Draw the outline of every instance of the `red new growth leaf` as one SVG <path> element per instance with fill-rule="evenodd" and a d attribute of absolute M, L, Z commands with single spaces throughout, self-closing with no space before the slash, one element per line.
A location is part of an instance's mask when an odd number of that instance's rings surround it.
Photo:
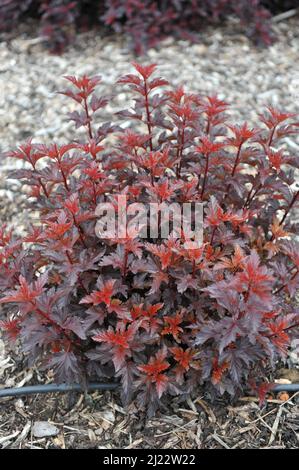
<path fill-rule="evenodd" d="M 15 341 L 18 337 L 20 333 L 20 331 L 21 319 L 15 318 L 17 319 L 13 319 L 5 321 L 0 321 L 0 328 L 2 328 L 4 332 L 8 337 L 10 341 Z"/>
<path fill-rule="evenodd" d="M 266 382 L 259 384 L 258 386 L 253 383 L 252 386 L 253 390 L 257 393 L 259 400 L 259 406 L 261 407 L 265 403 L 267 396 L 271 391 L 274 387 L 275 384 L 271 383 L 264 383 Z"/>
<path fill-rule="evenodd" d="M 100 332 L 91 338 L 96 342 L 101 343 L 105 343 L 112 348 L 112 352 L 113 356 L 112 358 L 116 372 L 122 367 L 126 357 L 131 355 L 130 344 L 134 337 L 136 332 L 136 328 L 130 325 L 127 330 L 121 329 L 114 331 L 110 328 L 106 331 Z"/>
<path fill-rule="evenodd" d="M 148 332 L 153 333 L 158 331 L 159 327 L 162 323 L 162 319 L 158 318 L 158 313 L 164 305 L 163 303 L 158 303 L 158 304 L 146 306 L 140 305 L 133 305 L 131 311 L 131 315 L 133 320 L 140 320 L 140 327 L 144 328 Z"/>
<path fill-rule="evenodd" d="M 81 77 L 69 76 L 65 76 L 64 78 L 69 81 L 79 90 L 81 90 L 81 94 L 79 93 L 78 92 L 78 96 L 84 96 L 86 93 L 86 96 L 90 95 L 94 90 L 101 80 L 101 77 L 97 76 L 91 77 L 85 75 Z"/>
<path fill-rule="evenodd" d="M 271 333 L 271 337 L 274 344 L 285 354 L 290 343 L 290 338 L 286 331 L 285 330 L 290 326 L 287 320 L 281 319 L 283 320 L 276 320 L 275 322 L 269 323 L 268 324 L 269 329 L 270 327 Z"/>
<path fill-rule="evenodd" d="M 169 200 L 174 193 L 176 189 L 175 185 L 171 186 L 170 185 L 168 180 L 165 180 L 157 183 L 153 183 L 153 185 L 148 185 L 149 191 L 152 194 L 156 196 L 157 201 L 162 202 Z"/>
<path fill-rule="evenodd" d="M 94 291 L 89 295 L 85 296 L 81 301 L 80 303 L 83 304 L 89 304 L 98 305 L 102 303 L 103 303 L 107 306 L 111 306 L 112 298 L 113 295 L 115 290 L 114 288 L 115 280 L 109 280 L 105 282 L 103 286 L 100 290 Z"/>
<path fill-rule="evenodd" d="M 144 79 L 148 79 L 153 73 L 155 70 L 157 66 L 154 64 L 149 65 L 145 66 L 142 65 L 137 63 L 138 62 L 133 62 L 132 64 L 136 70 Z"/>
<path fill-rule="evenodd" d="M 156 353 L 156 358 L 151 358 L 148 364 L 137 366 L 138 370 L 145 374 L 148 382 L 155 384 L 156 389 L 159 399 L 166 390 L 168 384 L 168 380 L 167 375 L 163 374 L 170 366 L 169 362 L 165 360 L 166 355 L 165 350 L 161 350 Z"/>
<path fill-rule="evenodd" d="M 180 347 L 174 347 L 169 349 L 173 355 L 174 359 L 177 363 L 174 369 L 176 380 L 177 383 L 181 385 L 184 383 L 185 377 L 191 367 L 192 368 L 199 371 L 200 367 L 199 362 L 194 360 L 195 351 L 190 348 L 185 350 Z"/>
<path fill-rule="evenodd" d="M 238 271 L 239 269 L 243 269 L 244 265 L 245 256 L 243 251 L 238 244 L 235 248 L 234 253 L 231 258 L 225 257 L 218 263 L 215 265 L 214 269 L 227 269 L 233 271 Z"/>
<path fill-rule="evenodd" d="M 253 294 L 262 300 L 266 301 L 271 298 L 271 291 L 272 287 L 273 277 L 269 272 L 266 267 L 260 266 L 260 260 L 256 252 L 252 252 L 251 255 L 247 257 L 243 263 L 243 267 L 241 272 L 237 274 L 234 281 L 234 285 L 239 292 L 245 292 L 245 298 L 248 298 L 249 294 Z"/>
<path fill-rule="evenodd" d="M 280 171 L 281 167 L 281 166 L 284 162 L 285 158 L 284 157 L 284 153 L 282 150 L 276 151 L 272 149 L 268 148 L 270 149 L 267 149 L 267 156 L 269 160 L 271 165 L 276 171 Z"/>
<path fill-rule="evenodd" d="M 141 134 L 135 132 L 130 129 L 126 129 L 125 132 L 119 135 L 119 141 L 121 142 L 122 148 L 128 151 L 129 153 L 138 148 L 143 148 L 145 143 L 150 139 L 147 135 L 139 135 Z"/>
<path fill-rule="evenodd" d="M 96 158 L 98 153 L 100 153 L 103 149 L 104 151 L 104 147 L 100 145 L 98 145 L 94 139 L 91 139 L 89 143 L 81 144 L 75 144 L 76 146 L 76 148 L 80 149 L 87 153 L 90 153 L 95 160 Z"/>
<path fill-rule="evenodd" d="M 157 245 L 146 243 L 148 244 L 145 244 L 146 249 L 149 251 L 159 259 L 161 263 L 162 270 L 164 270 L 168 268 L 172 263 L 173 253 L 172 249 L 164 245 Z"/>
<path fill-rule="evenodd" d="M 237 148 L 241 146 L 247 141 L 256 135 L 258 131 L 254 129 L 249 128 L 247 123 L 245 123 L 241 126 L 232 126 L 230 125 L 228 126 L 234 135 L 234 137 L 227 139 L 226 143 L 229 145 L 237 147 Z"/>
<path fill-rule="evenodd" d="M 80 209 L 79 202 L 79 198 L 77 193 L 73 193 L 65 202 L 64 205 L 66 209 L 68 209 L 73 216 L 77 214 L 78 213 Z"/>
<path fill-rule="evenodd" d="M 44 156 L 42 152 L 39 151 L 39 147 L 37 144 L 33 144 L 31 139 L 29 139 L 23 144 L 19 146 L 17 150 L 11 151 L 4 154 L 8 157 L 17 158 L 25 161 L 31 164 L 33 168 L 35 168 L 38 161 Z"/>
<path fill-rule="evenodd" d="M 290 113 L 282 112 L 275 108 L 271 106 L 270 105 L 267 109 L 268 113 L 264 115 L 260 115 L 260 118 L 263 123 L 270 129 L 272 129 L 276 127 L 283 122 L 291 118 L 296 117 L 296 113 Z"/>
<path fill-rule="evenodd" d="M 27 283 L 26 279 L 21 275 L 19 277 L 19 287 L 14 291 L 9 292 L 7 296 L 0 298 L 0 304 L 12 302 L 25 303 L 30 303 L 34 302 L 36 298 L 42 294 L 44 290 L 44 284 L 47 280 L 43 277 L 40 281 L 38 280 L 32 285 Z"/>
<path fill-rule="evenodd" d="M 164 321 L 166 324 L 163 329 L 161 333 L 163 335 L 171 335 L 175 338 L 177 342 L 180 342 L 179 335 L 183 330 L 179 325 L 182 323 L 183 319 L 183 313 L 179 312 L 174 316 L 173 317 L 169 316 L 164 316 Z"/>
<path fill-rule="evenodd" d="M 174 347 L 169 350 L 173 353 L 173 357 L 184 370 L 184 371 L 188 371 L 191 366 L 191 364 L 193 357 L 195 353 L 190 349 L 184 350 L 180 347 Z"/>
<path fill-rule="evenodd" d="M 196 147 L 196 151 L 203 154 L 203 155 L 207 155 L 218 151 L 223 148 L 225 144 L 224 143 L 211 141 L 210 139 L 204 136 L 204 137 L 201 138 L 201 142 L 199 146 Z"/>
<path fill-rule="evenodd" d="M 226 214 L 222 208 L 220 206 L 217 201 L 214 197 L 211 197 L 205 219 L 206 223 L 210 226 L 215 227 L 219 226 L 221 223 L 229 221 L 234 219 L 234 216 L 230 214 Z"/>
<path fill-rule="evenodd" d="M 47 227 L 44 233 L 45 237 L 47 237 L 51 239 L 56 240 L 60 239 L 64 234 L 69 231 L 72 226 L 72 222 L 64 222 L 66 223 L 46 221 L 47 225 Z"/>
<path fill-rule="evenodd" d="M 216 385 L 217 384 L 221 381 L 224 373 L 229 367 L 229 366 L 228 362 L 224 361 L 223 363 L 219 364 L 218 360 L 216 357 L 213 361 L 212 377 L 211 379 L 212 383 Z"/>

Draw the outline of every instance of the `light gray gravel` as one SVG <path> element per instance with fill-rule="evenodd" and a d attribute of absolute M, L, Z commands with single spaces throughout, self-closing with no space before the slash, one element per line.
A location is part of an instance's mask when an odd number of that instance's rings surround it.
<path fill-rule="evenodd" d="M 191 45 L 185 41 L 166 40 L 157 50 L 149 49 L 147 57 L 138 59 L 144 62 L 156 62 L 159 66 L 160 74 L 174 84 L 184 83 L 189 90 L 209 94 L 216 93 L 232 105 L 232 116 L 242 121 L 246 119 L 253 123 L 264 105 L 271 103 L 288 111 L 299 112 L 299 17 L 275 25 L 280 40 L 269 49 L 258 49 L 244 36 L 234 32 L 232 26 L 216 30 L 208 29 L 203 36 L 201 43 Z M 48 55 L 37 38 L 31 37 L 25 27 L 24 32 L 14 40 L 0 42 L 0 150 L 4 151 L 32 135 L 39 141 L 49 142 L 54 139 L 59 142 L 65 141 L 73 136 L 73 124 L 67 121 L 66 113 L 74 108 L 73 103 L 65 97 L 55 93 L 65 86 L 62 76 L 68 74 L 100 74 L 103 79 L 101 93 L 110 94 L 113 90 L 113 85 L 119 76 L 130 71 L 130 63 L 134 58 L 122 38 L 104 38 L 94 32 L 78 36 L 75 44 L 61 56 Z M 0 165 L 0 217 L 5 218 L 20 212 L 15 195 L 19 191 L 16 181 L 8 186 L 4 181 L 4 173 L 16 163 L 1 160 Z M 114 111 L 122 108 L 127 99 L 126 93 L 122 92 L 107 108 L 105 117 L 109 117 Z"/>
<path fill-rule="evenodd" d="M 150 49 L 147 57 L 138 60 L 159 63 L 160 74 L 175 84 L 184 83 L 189 90 L 205 93 L 216 93 L 231 103 L 236 116 L 253 120 L 263 104 L 271 103 L 291 111 L 298 111 L 299 93 L 299 18 L 278 25 L 280 40 L 269 49 L 256 49 L 245 36 L 233 34 L 230 28 L 213 30 L 209 29 L 204 36 L 201 44 L 190 45 L 187 41 L 175 41 L 170 39 L 161 44 L 158 50 Z M 94 32 L 78 36 L 77 42 L 61 56 L 49 55 L 35 39 L 24 34 L 8 43 L 4 41 L 0 43 L 0 146 L 4 150 L 32 135 L 42 140 L 63 139 L 72 136 L 72 125 L 67 122 L 64 114 L 70 110 L 73 104 L 54 92 L 64 87 L 63 74 L 100 74 L 103 79 L 102 91 L 109 94 L 116 79 L 130 70 L 130 62 L 135 59 L 121 39 L 102 38 Z M 118 100 L 114 101 L 114 108 L 118 108 L 127 98 L 123 92 Z M 112 112 L 113 107 L 109 107 L 107 112 Z"/>

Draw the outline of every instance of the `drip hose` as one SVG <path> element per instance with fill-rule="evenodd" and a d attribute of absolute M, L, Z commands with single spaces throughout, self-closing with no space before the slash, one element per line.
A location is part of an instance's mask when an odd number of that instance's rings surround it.
<path fill-rule="evenodd" d="M 112 383 L 91 383 L 84 387 L 79 384 L 53 384 L 37 385 L 20 387 L 12 388 L 6 388 L 0 389 L 0 398 L 3 397 L 28 395 L 42 393 L 50 393 L 61 392 L 63 393 L 73 391 L 83 392 L 86 391 L 93 391 L 100 390 L 105 391 L 110 390 L 114 390 L 120 385 L 117 383 Z"/>
<path fill-rule="evenodd" d="M 37 385 L 20 387 L 12 388 L 6 388 L 0 389 L 0 398 L 7 397 L 12 397 L 26 395 L 37 394 L 54 393 L 59 392 L 64 393 L 72 391 L 80 392 L 101 390 L 102 391 L 111 391 L 117 389 L 120 383 L 112 382 L 110 383 L 92 383 L 88 384 L 85 388 L 79 384 L 53 384 Z M 295 383 L 291 384 L 283 384 L 275 385 L 270 391 L 278 392 L 282 391 L 291 392 L 295 392 L 299 391 L 299 383 Z"/>

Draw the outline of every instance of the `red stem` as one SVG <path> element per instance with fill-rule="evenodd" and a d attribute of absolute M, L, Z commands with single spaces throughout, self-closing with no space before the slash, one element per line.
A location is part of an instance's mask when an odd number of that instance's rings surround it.
<path fill-rule="evenodd" d="M 298 327 L 299 327 L 299 322 L 296 323 L 284 329 L 283 330 L 283 331 L 287 331 L 293 328 Z"/>
<path fill-rule="evenodd" d="M 125 249 L 124 259 L 123 272 L 123 277 L 125 277 L 127 273 L 127 268 L 128 256 L 128 252 L 126 248 Z"/>
<path fill-rule="evenodd" d="M 78 230 L 80 239 L 85 248 L 87 248 L 87 245 L 86 244 L 83 236 L 84 234 L 83 230 L 80 225 L 77 221 L 75 217 L 75 215 L 73 215 L 73 217 L 74 223 Z"/>
<path fill-rule="evenodd" d="M 285 211 L 284 215 L 279 223 L 279 226 L 283 224 L 288 214 L 292 208 L 296 201 L 299 195 L 299 189 L 294 195 L 291 202 Z M 274 239 L 274 234 L 272 234 L 270 241 L 273 241 Z"/>
<path fill-rule="evenodd" d="M 240 158 L 241 150 L 243 143 L 243 142 L 239 145 L 236 157 L 232 171 L 231 176 L 232 177 L 234 177 L 235 172 L 239 163 Z M 229 194 L 230 189 L 231 185 L 229 182 L 226 188 L 224 197 L 222 203 L 225 201 Z"/>
<path fill-rule="evenodd" d="M 296 277 L 299 271 L 298 267 L 291 277 L 287 283 L 282 285 L 280 288 L 276 289 L 273 293 L 275 295 L 281 292 L 289 283 L 290 282 Z"/>
<path fill-rule="evenodd" d="M 209 165 L 209 155 L 207 152 L 206 157 L 206 159 L 205 170 L 203 182 L 201 194 L 200 196 L 202 200 L 203 198 L 203 197 L 206 185 L 208 169 Z"/>
<path fill-rule="evenodd" d="M 214 238 L 217 228 L 217 227 L 216 225 L 213 229 L 211 237 L 210 245 L 214 244 L 213 243 Z"/>
<path fill-rule="evenodd" d="M 240 158 L 241 150 L 243 143 L 243 141 L 239 146 L 235 161 L 231 176 L 234 177 L 235 172 L 237 167 L 239 163 Z"/>
<path fill-rule="evenodd" d="M 146 79 L 144 79 L 144 85 L 145 101 L 145 105 L 147 120 L 147 125 L 149 137 L 149 141 L 150 151 L 153 151 L 152 134 L 152 126 L 150 112 L 149 107 L 148 92 Z"/>
<path fill-rule="evenodd" d="M 70 254 L 68 250 L 66 250 L 66 255 L 68 259 L 70 264 L 73 265 L 73 261 Z"/>
<path fill-rule="evenodd" d="M 64 172 L 62 168 L 59 159 L 58 162 L 61 174 L 63 178 L 64 184 L 65 187 L 67 191 L 69 191 L 69 187 L 67 181 L 67 179 Z"/>
<path fill-rule="evenodd" d="M 41 186 L 42 187 L 46 197 L 49 198 L 49 195 L 47 191 L 46 187 L 42 181 L 41 177 L 38 177 L 38 180 Z M 33 168 L 34 172 L 37 172 L 36 167 L 36 165 L 29 156 L 29 161 Z"/>
<path fill-rule="evenodd" d="M 210 131 L 210 120 L 208 117 L 207 121 L 206 134 L 209 135 Z"/>
<path fill-rule="evenodd" d="M 269 148 L 272 144 L 273 139 L 274 137 L 275 131 L 277 126 L 275 125 L 272 130 L 269 138 L 268 144 Z"/>
<path fill-rule="evenodd" d="M 196 263 L 194 258 L 193 262 L 192 269 L 192 278 L 196 278 L 195 277 Z"/>
<path fill-rule="evenodd" d="M 184 147 L 185 133 L 185 118 L 184 118 L 182 126 L 182 133 L 181 135 L 178 131 L 178 147 L 177 156 L 178 164 L 177 173 L 177 177 L 180 177 L 182 165 L 182 155 Z"/>
<path fill-rule="evenodd" d="M 285 332 L 290 330 L 291 329 L 296 328 L 294 327 L 299 327 L 299 322 L 296 323 L 288 327 L 281 329 L 283 330 L 280 330 Z M 277 333 L 273 333 L 269 335 L 265 335 L 269 338 L 276 336 L 277 336 Z"/>
<path fill-rule="evenodd" d="M 93 135 L 90 121 L 91 119 L 90 115 L 89 114 L 88 106 L 86 96 L 83 100 L 83 104 L 86 115 L 87 120 L 87 124 L 88 134 L 90 139 L 93 139 Z"/>
<path fill-rule="evenodd" d="M 94 182 L 92 183 L 93 187 L 93 196 L 94 204 L 96 207 L 97 203 L 97 199 L 96 190 L 96 186 Z"/>
<path fill-rule="evenodd" d="M 295 203 L 299 195 L 299 189 L 294 195 L 291 202 L 289 206 L 285 211 L 285 213 L 282 219 L 279 224 L 280 225 L 282 225 L 284 222 L 289 212 Z"/>
<path fill-rule="evenodd" d="M 39 177 L 38 179 L 41 186 L 44 192 L 46 197 L 49 198 L 49 195 L 47 191 L 46 187 L 42 181 L 43 180 Z"/>
<path fill-rule="evenodd" d="M 251 190 L 248 195 L 247 199 L 243 207 L 245 208 L 246 206 L 249 207 L 253 200 L 256 196 L 259 191 L 262 187 L 262 186 L 260 183 L 259 185 L 253 193 L 252 195 L 253 187 L 253 185 L 251 189 Z"/>

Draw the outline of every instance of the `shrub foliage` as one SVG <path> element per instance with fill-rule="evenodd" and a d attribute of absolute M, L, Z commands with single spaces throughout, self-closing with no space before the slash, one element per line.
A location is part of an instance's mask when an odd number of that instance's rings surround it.
<path fill-rule="evenodd" d="M 269 107 L 260 117 L 260 125 L 252 129 L 247 123 L 236 125 L 230 123 L 227 104 L 214 96 L 201 96 L 186 92 L 181 86 L 173 90 L 165 80 L 155 75 L 155 65 L 144 66 L 134 63 L 135 72 L 121 78 L 116 86 L 131 89 L 134 106 L 118 113 L 115 123 L 97 124 L 98 116 L 109 100 L 96 94 L 101 77 L 65 77 L 70 86 L 64 92 L 78 107 L 70 116 L 76 127 L 86 129 L 86 137 L 63 145 L 34 143 L 31 139 L 7 155 L 27 162 L 25 167 L 12 175 L 30 189 L 30 202 L 40 215 L 25 237 L 19 238 L 5 227 L 0 230 L 0 300 L 2 306 L 1 329 L 9 341 L 19 340 L 30 364 L 37 362 L 41 368 L 54 369 L 56 381 L 106 380 L 113 377 L 120 379 L 125 400 L 136 396 L 141 406 L 147 403 L 152 413 L 163 395 L 192 393 L 197 385 L 204 384 L 214 392 L 234 394 L 251 381 L 258 383 L 277 359 L 285 357 L 292 338 L 298 335 L 299 315 L 294 299 L 299 283 L 299 245 L 295 238 L 297 227 L 291 218 L 299 199 L 294 173 L 299 164 L 299 157 L 286 149 L 284 139 L 298 133 L 299 124 L 294 115 Z M 115 202 L 118 194 L 126 195 L 128 203 L 201 202 L 205 205 L 203 245 L 186 247 L 183 238 L 137 238 L 127 233 L 120 238 L 102 240 L 95 235 L 96 207 L 101 202 Z"/>
<path fill-rule="evenodd" d="M 171 34 L 178 35 L 183 38 L 196 39 L 195 33 L 201 30 L 206 23 L 220 23 L 233 14 L 239 18 L 247 33 L 259 43 L 269 44 L 274 40 L 270 22 L 271 13 L 297 6 L 297 0 L 190 0 L 76 0 L 0 0 L 0 31 L 13 30 L 17 23 L 27 17 L 39 18 L 41 35 L 47 39 L 50 49 L 54 52 L 61 52 L 73 37 L 76 30 L 85 29 L 93 25 L 104 24 L 118 32 L 124 32 L 128 37 L 137 53 L 144 52 L 147 47 L 155 46 L 162 39 Z"/>

